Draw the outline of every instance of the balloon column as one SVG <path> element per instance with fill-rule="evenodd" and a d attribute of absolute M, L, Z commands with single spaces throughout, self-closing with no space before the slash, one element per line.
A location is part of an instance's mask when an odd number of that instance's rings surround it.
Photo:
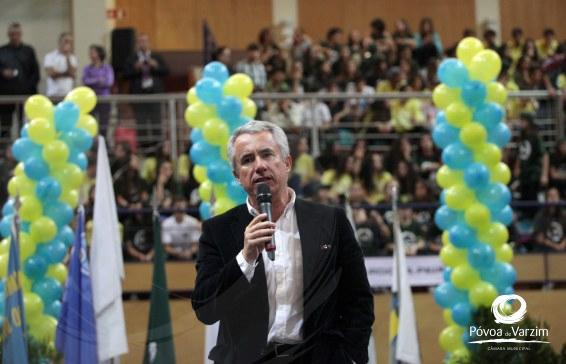
<path fill-rule="evenodd" d="M 57 320 L 60 314 L 63 286 L 67 276 L 67 268 L 62 262 L 75 237 L 69 225 L 73 217 L 73 210 L 79 202 L 78 189 L 82 184 L 87 166 L 86 152 L 93 145 L 93 137 L 98 133 L 98 123 L 89 113 L 96 105 L 96 95 L 90 88 L 78 87 L 71 91 L 64 100 L 55 106 L 45 96 L 35 95 L 28 98 L 24 107 L 26 116 L 30 121 L 22 128 L 20 137 L 13 143 L 12 152 L 18 163 L 7 186 L 10 197 L 1 210 L 3 217 L 0 223 L 0 233 L 3 239 L 0 243 L 0 277 L 4 282 L 6 277 L 10 239 L 10 228 L 14 212 L 14 197 L 20 196 L 21 206 L 19 211 L 21 224 L 19 241 L 22 272 L 21 281 L 24 294 L 25 314 L 30 334 L 39 340 L 53 342 Z M 0 294 L 0 315 L 4 314 L 4 289 Z"/>
<path fill-rule="evenodd" d="M 467 344 L 470 340 L 468 333 L 474 311 L 480 306 L 489 307 L 498 295 L 512 293 L 516 275 L 515 270 L 510 263 L 513 257 L 512 249 L 508 243 L 508 231 L 506 226 L 512 222 L 513 213 L 510 207 L 511 194 L 507 186 L 511 175 L 508 166 L 501 161 L 501 149 L 510 141 L 511 133 L 504 121 L 505 115 L 503 105 L 507 97 L 506 88 L 495 80 L 501 68 L 501 60 L 495 51 L 484 49 L 481 41 L 472 37 L 461 40 L 457 48 L 457 59 L 451 58 L 444 60 L 439 67 L 438 76 L 442 83 L 433 90 L 433 101 L 440 110 L 436 118 L 436 124 L 432 134 L 435 144 L 442 149 L 443 164 L 436 176 L 437 182 L 443 189 L 441 196 L 441 206 L 435 213 L 435 222 L 443 231 L 440 258 L 445 266 L 444 282 L 434 290 L 434 299 L 444 310 L 444 317 L 447 327 L 440 333 L 439 340 L 442 349 L 448 353 L 448 363 L 469 356 Z"/>
<path fill-rule="evenodd" d="M 203 76 L 187 94 L 188 106 L 185 113 L 186 122 L 192 129 L 190 136 L 192 143 L 190 151 L 190 158 L 195 164 L 193 175 L 200 185 L 198 191 L 201 201 L 199 208 L 201 219 L 207 219 L 214 215 L 220 214 L 245 201 L 247 194 L 232 174 L 232 170 L 227 154 L 227 147 L 228 139 L 235 129 L 244 124 L 256 115 L 257 109 L 255 104 L 249 97 L 253 90 L 253 83 L 250 77 L 240 73 L 230 76 L 226 67 L 221 62 L 211 62 L 204 67 Z"/>

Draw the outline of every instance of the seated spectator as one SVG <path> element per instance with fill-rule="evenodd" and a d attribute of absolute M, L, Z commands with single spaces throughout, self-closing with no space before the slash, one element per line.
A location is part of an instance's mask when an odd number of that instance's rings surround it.
<path fill-rule="evenodd" d="M 273 71 L 270 75 L 269 79 L 267 82 L 265 91 L 270 93 L 283 92 L 290 92 L 291 90 L 289 85 L 286 81 L 286 75 L 284 69 L 278 69 Z"/>
<path fill-rule="evenodd" d="M 412 98 L 408 99 L 400 99 L 396 102 L 391 104 L 391 119 L 388 127 L 381 128 L 381 131 L 393 131 L 397 133 L 416 131 L 424 131 L 426 124 L 426 116 L 424 112 L 424 104 L 422 100 L 418 98 Z M 410 86 L 403 86 L 400 91 L 411 91 Z"/>
<path fill-rule="evenodd" d="M 326 185 L 319 184 L 316 189 L 312 199 L 315 202 L 328 205 L 336 205 L 338 204 L 338 200 L 334 197 L 332 195 L 330 191 L 330 186 Z"/>
<path fill-rule="evenodd" d="M 274 53 L 278 47 L 273 38 L 272 32 L 270 28 L 264 28 L 259 31 L 258 37 L 258 44 L 260 51 L 261 57 L 261 61 L 265 64 L 267 61 Z"/>
<path fill-rule="evenodd" d="M 406 19 L 400 19 L 395 22 L 395 30 L 392 36 L 395 43 L 397 47 L 398 53 L 401 47 L 406 47 L 411 50 L 416 47 L 416 41 L 408 23 L 407 23 Z"/>
<path fill-rule="evenodd" d="M 536 47 L 539 55 L 542 60 L 544 60 L 554 55 L 559 47 L 559 42 L 555 38 L 555 31 L 551 28 L 546 28 L 543 32 L 543 38 L 536 41 Z"/>
<path fill-rule="evenodd" d="M 154 255 L 154 241 L 152 215 L 149 211 L 145 213 L 141 210 L 144 206 L 139 196 L 132 198 L 130 203 L 127 207 L 131 210 L 125 220 L 124 227 L 125 254 L 124 255 L 126 261 L 133 261 L 150 262 Z"/>
<path fill-rule="evenodd" d="M 320 177 L 316 170 L 314 158 L 312 156 L 309 152 L 309 144 L 307 138 L 303 136 L 299 138 L 296 148 L 296 157 L 294 158 L 293 169 L 293 173 L 300 177 L 300 186 L 304 194 L 308 196 L 312 195 L 314 191 L 314 187 L 319 181 Z"/>
<path fill-rule="evenodd" d="M 169 160 L 164 160 L 158 167 L 158 173 L 155 186 L 156 199 L 159 206 L 163 208 L 171 208 L 173 201 L 173 197 L 177 195 L 188 197 L 188 191 L 185 190 L 185 186 L 177 181 L 174 175 L 173 163 Z"/>
<path fill-rule="evenodd" d="M 354 29 L 349 33 L 348 38 L 347 46 L 350 51 L 351 56 L 354 61 L 358 64 L 360 63 L 363 56 L 364 51 L 363 38 L 360 32 Z"/>
<path fill-rule="evenodd" d="M 304 86 L 305 82 L 303 76 L 303 66 L 301 62 L 294 62 L 291 68 L 290 75 L 288 82 L 289 85 L 292 93 L 304 94 Z"/>
<path fill-rule="evenodd" d="M 418 73 L 419 69 L 418 65 L 413 58 L 412 49 L 408 46 L 400 46 L 398 49 L 398 54 L 396 62 L 396 66 L 399 67 L 401 72 L 406 75 L 409 79 L 413 79 Z"/>
<path fill-rule="evenodd" d="M 522 56 L 528 57 L 534 63 L 538 64 L 540 60 L 540 58 L 538 54 L 538 52 L 535 41 L 531 38 L 529 38 L 525 41 L 522 52 Z"/>
<path fill-rule="evenodd" d="M 412 164 L 403 160 L 399 160 L 397 164 L 393 174 L 394 178 L 398 181 L 399 185 L 399 200 L 404 203 L 412 200 L 414 196 L 413 196 L 415 184 L 416 174 Z"/>
<path fill-rule="evenodd" d="M 254 86 L 254 91 L 260 91 L 264 90 L 267 82 L 267 77 L 265 67 L 261 61 L 261 56 L 259 48 L 257 44 L 253 43 L 247 46 L 247 55 L 245 59 L 241 61 L 236 64 L 236 72 L 244 73 L 248 75 L 252 79 Z"/>
<path fill-rule="evenodd" d="M 434 210 L 423 206 L 423 208 L 415 208 L 414 215 L 414 219 L 421 225 L 425 240 L 425 248 L 423 249 L 423 253 L 428 254 L 438 254 L 442 247 L 441 236 L 441 232 L 437 227 L 434 221 Z M 433 192 L 429 184 L 421 179 L 417 179 L 414 185 L 414 190 L 412 203 L 431 205 L 437 201 L 436 195 Z"/>
<path fill-rule="evenodd" d="M 500 45 L 498 44 L 497 43 L 497 34 L 495 30 L 491 29 L 486 29 L 484 33 L 483 34 L 484 45 L 485 49 L 490 49 L 496 52 L 501 56 L 503 56 L 502 50 Z"/>
<path fill-rule="evenodd" d="M 511 63 L 510 73 L 513 74 L 517 63 L 523 52 L 524 43 L 525 43 L 523 31 L 520 27 L 514 27 L 511 32 L 511 38 L 506 44 L 504 53 L 506 57 L 510 59 Z"/>
<path fill-rule="evenodd" d="M 415 156 L 415 160 L 417 167 L 419 173 L 421 178 L 432 181 L 434 180 L 435 172 L 440 168 L 441 164 L 440 152 L 435 148 L 433 141 L 429 133 L 424 133 L 421 137 L 419 144 L 418 152 Z"/>
<path fill-rule="evenodd" d="M 323 149 L 321 155 L 316 158 L 316 167 L 318 172 L 322 173 L 327 170 L 329 170 L 336 167 L 340 158 L 340 152 L 338 144 L 330 140 L 326 141 Z"/>
<path fill-rule="evenodd" d="M 118 142 L 114 147 L 112 153 L 110 157 L 110 167 L 112 175 L 115 181 L 119 176 L 127 167 L 129 163 L 132 154 L 130 144 L 126 142 Z"/>
<path fill-rule="evenodd" d="M 361 172 L 365 187 L 368 192 L 368 202 L 372 204 L 378 204 L 385 201 L 386 187 L 388 182 L 390 182 L 393 178 L 391 174 L 383 168 L 383 158 L 381 154 L 377 152 L 372 152 L 366 159 Z M 367 174 L 371 177 L 371 182 L 367 181 L 367 178 L 363 176 Z"/>
<path fill-rule="evenodd" d="M 366 209 L 364 205 L 367 205 L 366 194 L 365 190 L 360 182 L 354 182 L 350 188 L 349 199 L 349 203 L 352 209 L 352 215 L 354 222 L 356 235 L 364 256 L 377 256 L 386 254 L 385 248 L 391 237 L 391 231 L 378 211 L 372 209 L 370 210 Z"/>
<path fill-rule="evenodd" d="M 231 55 L 232 55 L 231 49 L 225 46 L 220 46 L 214 51 L 212 55 L 212 59 L 213 61 L 217 61 L 225 65 L 231 75 L 234 71 L 232 63 L 232 59 Z"/>
<path fill-rule="evenodd" d="M 549 186 L 554 187 L 560 191 L 566 191 L 566 139 L 561 139 L 558 143 L 555 148 L 554 152 L 550 155 L 549 164 Z"/>
<path fill-rule="evenodd" d="M 337 61 L 339 57 L 341 51 L 344 45 L 344 33 L 342 29 L 338 27 L 331 27 L 327 32 L 325 41 L 321 43 L 321 45 L 331 51 L 330 54 L 330 60 L 332 64 Z"/>
<path fill-rule="evenodd" d="M 400 208 L 398 209 L 401 234 L 401 239 L 405 247 L 406 255 L 413 256 L 426 251 L 426 233 L 424 230 L 422 225 L 415 220 L 412 208 Z M 393 245 L 391 244 L 389 248 L 393 251 Z"/>
<path fill-rule="evenodd" d="M 399 138 L 394 140 L 389 151 L 385 160 L 385 169 L 390 172 L 394 171 L 396 166 L 400 160 L 402 160 L 410 164 L 413 163 L 413 152 L 411 143 L 408 137 L 402 134 Z"/>
<path fill-rule="evenodd" d="M 390 34 L 386 29 L 386 25 L 384 21 L 380 18 L 375 18 L 370 24 L 371 30 L 370 37 L 376 46 L 377 53 L 384 55 L 384 56 L 388 63 L 392 63 L 394 61 L 395 53 L 395 44 Z"/>
<path fill-rule="evenodd" d="M 149 201 L 149 196 L 148 186 L 139 174 L 139 158 L 135 155 L 131 155 L 129 162 L 126 168 L 123 168 L 114 175 L 116 179 L 115 180 L 114 185 L 118 207 L 127 208 L 135 201 L 138 201 L 143 204 L 147 204 Z"/>
<path fill-rule="evenodd" d="M 536 214 L 534 225 L 535 251 L 550 252 L 566 251 L 566 214 L 563 207 L 553 205 L 545 207 Z M 559 189 L 552 187 L 546 191 L 546 203 L 557 203 L 561 201 Z"/>
<path fill-rule="evenodd" d="M 312 44 L 312 41 L 302 28 L 296 28 L 294 32 L 292 45 L 291 50 L 292 61 L 303 61 L 310 48 Z"/>
<path fill-rule="evenodd" d="M 428 64 L 429 60 L 432 58 L 437 58 L 443 55 L 443 48 L 440 36 L 434 29 L 434 24 L 431 18 L 426 17 L 421 20 L 419 28 L 419 32 L 415 33 L 416 46 L 415 53 L 415 57 L 417 61 L 422 67 Z"/>
<path fill-rule="evenodd" d="M 163 220 L 161 226 L 162 242 L 165 250 L 171 260 L 195 260 L 198 253 L 198 243 L 201 233 L 201 225 L 200 221 L 186 213 L 187 206 L 187 202 L 185 198 L 181 196 L 176 196 L 173 203 L 173 207 L 176 211 L 169 217 Z"/>
<path fill-rule="evenodd" d="M 353 156 L 349 156 L 341 155 L 335 168 L 324 171 L 321 178 L 321 184 L 331 186 L 331 195 L 336 198 L 341 195 L 346 195 L 353 181 L 353 176 L 354 160 Z"/>
<path fill-rule="evenodd" d="M 540 186 L 543 175 L 543 160 L 544 152 L 541 139 L 538 134 L 537 127 L 534 121 L 534 115 L 526 113 L 522 113 L 520 123 L 520 134 L 518 142 L 518 158 L 515 163 L 513 176 L 518 179 L 519 185 L 518 191 L 522 200 L 536 201 L 538 196 Z"/>

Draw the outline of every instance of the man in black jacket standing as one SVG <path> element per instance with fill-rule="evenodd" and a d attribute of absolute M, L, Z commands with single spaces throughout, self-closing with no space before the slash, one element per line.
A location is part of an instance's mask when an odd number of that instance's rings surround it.
<path fill-rule="evenodd" d="M 9 42 L 0 48 L 0 95 L 31 95 L 37 93 L 37 85 L 40 79 L 39 72 L 39 67 L 34 49 L 30 46 L 22 43 L 22 26 L 15 22 L 10 24 L 7 31 Z M 9 138 L 9 133 L 12 123 L 12 117 L 16 105 L 12 104 L 0 104 L 0 149 L 3 149 L 6 139 Z M 17 118 L 21 120 L 21 109 Z"/>
<path fill-rule="evenodd" d="M 192 298 L 193 307 L 199 320 L 206 324 L 220 323 L 217 345 L 209 352 L 209 358 L 217 363 L 362 363 L 368 362 L 368 343 L 374 318 L 372 295 L 367 278 L 363 257 L 351 227 L 343 210 L 298 199 L 286 183 L 292 165 L 287 138 L 282 129 L 271 123 L 260 121 L 251 121 L 235 131 L 229 142 L 228 153 L 234 173 L 248 194 L 247 203 L 204 222 L 200 241 L 196 283 Z M 260 213 L 255 191 L 258 183 L 267 184 L 272 195 L 272 222 L 268 222 L 266 214 Z M 276 247 L 274 260 L 269 258 L 264 246 L 274 239 Z"/>

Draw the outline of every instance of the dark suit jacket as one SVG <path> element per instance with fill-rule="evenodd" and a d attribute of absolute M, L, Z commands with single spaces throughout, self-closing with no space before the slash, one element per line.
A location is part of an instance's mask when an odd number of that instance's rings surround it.
<path fill-rule="evenodd" d="M 157 62 L 158 66 L 157 68 L 151 70 L 151 76 L 153 79 L 153 86 L 146 89 L 142 88 L 142 72 L 134 67 L 138 60 L 138 54 L 136 53 L 132 55 L 127 59 L 124 71 L 124 77 L 130 81 L 130 93 L 134 94 L 153 93 L 160 93 L 165 91 L 163 82 L 163 78 L 169 74 L 169 70 L 163 58 L 158 54 L 152 52 L 151 57 Z"/>
<path fill-rule="evenodd" d="M 352 229 L 343 210 L 296 199 L 295 208 L 303 255 L 304 309 L 303 337 L 305 344 L 295 349 L 293 358 L 296 362 L 315 363 L 363 363 L 368 361 L 367 349 L 373 321 L 373 298 L 369 285 L 362 253 L 357 243 Z M 196 283 L 192 298 L 193 307 L 199 320 L 208 325 L 220 321 L 217 344 L 208 357 L 218 363 L 241 363 L 264 362 L 262 351 L 267 343 L 269 310 L 265 272 L 261 254 L 251 282 L 245 278 L 235 258 L 243 247 L 244 231 L 252 219 L 245 205 L 241 205 L 224 214 L 205 221 L 200 241 Z"/>

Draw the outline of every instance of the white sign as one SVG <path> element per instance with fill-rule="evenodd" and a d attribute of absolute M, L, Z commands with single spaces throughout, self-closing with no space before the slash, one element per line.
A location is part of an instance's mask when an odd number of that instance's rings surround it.
<path fill-rule="evenodd" d="M 443 273 L 444 267 L 438 256 L 409 256 L 407 259 L 407 265 L 409 276 L 409 281 L 412 286 L 434 286 L 443 282 Z M 365 262 L 369 283 L 372 288 L 380 288 L 391 287 L 393 262 L 393 257 L 366 257 Z"/>

